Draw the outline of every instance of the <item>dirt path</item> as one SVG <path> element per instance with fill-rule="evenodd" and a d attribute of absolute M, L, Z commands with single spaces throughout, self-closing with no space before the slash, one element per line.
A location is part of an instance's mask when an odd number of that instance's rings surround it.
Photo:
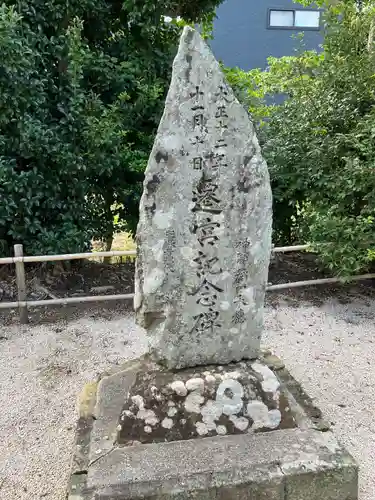
<path fill-rule="evenodd" d="M 125 311 L 123 305 L 111 310 L 95 309 L 83 309 L 80 315 L 69 309 L 61 309 L 57 320 L 50 317 L 43 324 L 20 327 L 14 323 L 0 327 L 0 362 L 2 379 L 0 387 L 0 499 L 5 500 L 64 500 L 76 418 L 75 409 L 77 396 L 84 384 L 109 367 L 142 354 L 146 348 L 144 333 L 135 327 L 132 314 Z M 334 429 L 361 464 L 361 500 L 373 500 L 375 496 L 375 476 L 372 471 L 375 460 L 375 435 L 374 412 L 375 386 L 375 299 L 357 288 L 345 292 L 344 296 L 331 292 L 324 298 L 325 292 L 320 288 L 301 294 L 269 296 L 266 312 L 266 329 L 264 344 L 283 357 L 288 367 L 303 384 L 325 413 L 328 420 L 334 423 Z"/>

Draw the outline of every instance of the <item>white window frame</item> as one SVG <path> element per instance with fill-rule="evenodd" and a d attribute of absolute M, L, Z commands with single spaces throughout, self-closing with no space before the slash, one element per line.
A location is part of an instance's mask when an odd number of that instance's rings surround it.
<path fill-rule="evenodd" d="M 290 30 L 319 31 L 321 28 L 321 10 L 317 9 L 294 9 L 280 8 L 274 7 L 276 8 L 269 8 L 267 15 L 267 29 L 286 30 Z M 305 12 L 319 12 L 319 26 L 296 26 L 295 24 L 296 12 L 300 11 Z M 275 26 L 271 25 L 271 11 L 276 11 L 293 12 L 293 26 Z"/>

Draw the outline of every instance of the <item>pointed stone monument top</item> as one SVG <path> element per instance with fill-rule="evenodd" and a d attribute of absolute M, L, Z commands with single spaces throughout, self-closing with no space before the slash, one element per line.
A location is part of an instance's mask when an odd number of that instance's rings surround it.
<path fill-rule="evenodd" d="M 214 56 L 197 31 L 185 27 L 173 68 L 173 74 L 164 112 L 146 170 L 137 236 L 138 254 L 136 270 L 135 306 L 137 322 L 147 329 L 155 359 L 170 368 L 180 368 L 211 364 L 222 364 L 258 356 L 263 325 L 263 305 L 271 245 L 271 193 L 267 166 L 261 155 L 254 128 L 245 109 L 238 101 L 227 83 Z"/>

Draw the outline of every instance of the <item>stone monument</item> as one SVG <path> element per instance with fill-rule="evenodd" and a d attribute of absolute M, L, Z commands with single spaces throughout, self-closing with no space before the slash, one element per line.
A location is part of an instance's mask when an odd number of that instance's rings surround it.
<path fill-rule="evenodd" d="M 276 357 L 259 351 L 263 323 L 263 307 L 271 245 L 271 194 L 267 167 L 262 157 L 253 126 L 245 110 L 238 102 L 208 47 L 195 30 L 185 27 L 173 68 L 173 74 L 164 112 L 146 170 L 137 237 L 138 253 L 136 271 L 135 307 L 137 322 L 146 329 L 150 340 L 150 351 L 148 355 L 86 387 L 82 395 L 69 496 L 69 500 L 357 500 L 357 466 L 348 453 L 339 445 L 319 411 Z"/>
<path fill-rule="evenodd" d="M 270 184 L 267 167 L 262 157 L 253 126 L 244 107 L 239 103 L 225 81 L 216 60 L 197 32 L 187 28 L 182 37 L 179 51 L 174 63 L 172 80 L 163 115 L 146 171 L 137 237 L 138 248 L 135 295 L 135 308 L 138 321 L 148 332 L 155 359 L 171 369 L 256 358 L 259 353 L 262 327 L 263 305 L 271 245 L 272 207 Z"/>

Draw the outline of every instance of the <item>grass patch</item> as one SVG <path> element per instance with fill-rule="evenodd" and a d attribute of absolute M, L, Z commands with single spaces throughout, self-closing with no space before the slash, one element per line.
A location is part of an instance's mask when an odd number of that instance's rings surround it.
<path fill-rule="evenodd" d="M 136 251 L 136 244 L 134 240 L 130 234 L 126 232 L 120 232 L 115 235 L 114 238 L 111 250 L 114 251 Z M 115 257 L 111 257 L 110 262 L 113 263 L 125 262 L 129 261 L 131 262 L 135 260 L 135 256 L 117 256 Z M 105 242 L 93 242 L 93 252 L 105 251 Z"/>

